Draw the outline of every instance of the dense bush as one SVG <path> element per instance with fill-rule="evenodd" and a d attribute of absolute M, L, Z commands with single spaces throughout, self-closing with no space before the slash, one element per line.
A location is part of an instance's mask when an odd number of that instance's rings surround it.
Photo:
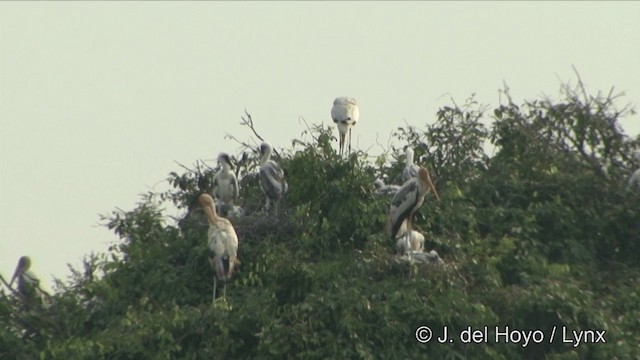
<path fill-rule="evenodd" d="M 172 191 L 146 194 L 132 211 L 115 211 L 104 219 L 121 240 L 108 253 L 88 256 L 83 270 L 74 270 L 72 281 L 60 283 L 49 305 L 27 310 L 21 309 L 18 299 L 5 291 L 0 299 L 0 357 L 22 359 L 70 359 L 335 358 L 392 359 L 399 358 L 470 359 L 563 358 L 624 359 L 640 357 L 640 223 L 639 194 L 625 189 L 628 176 L 638 166 L 631 154 L 640 148 L 640 140 L 626 137 L 617 122 L 629 109 L 616 110 L 613 95 L 587 97 L 583 92 L 565 87 L 561 101 L 545 99 L 515 104 L 510 97 L 487 118 L 487 107 L 470 98 L 461 108 L 454 103 L 439 110 L 434 124 L 399 129 L 394 135 L 400 144 L 370 163 L 361 151 L 341 159 L 332 148 L 334 128 L 313 125 L 304 133 L 308 140 L 294 140 L 291 149 L 280 149 L 278 159 L 286 171 L 290 188 L 277 218 L 260 210 L 264 201 L 256 181 L 257 153 L 250 147 L 237 156 L 246 216 L 233 221 L 240 239 L 240 267 L 228 286 L 227 301 L 211 302 L 212 278 L 206 241 L 207 224 L 194 202 L 197 193 L 210 190 L 213 170 L 199 167 L 169 174 Z M 398 262 L 384 228 L 389 199 L 374 194 L 373 182 L 377 175 L 396 182 L 402 170 L 405 144 L 414 147 L 417 161 L 430 169 L 442 200 L 427 197 L 414 222 L 426 236 L 428 249 L 436 249 L 446 264 L 442 267 Z M 458 337 L 451 343 L 417 343 L 413 334 L 420 325 L 430 325 L 437 336 L 446 325 L 451 337 L 470 326 L 544 331 L 545 342 L 524 347 L 518 343 L 463 344 Z M 606 343 L 571 345 L 558 339 L 548 342 L 552 327 L 574 330 L 606 330 Z M 187 215 L 176 224 L 169 224 L 161 209 L 166 201 L 180 207 Z M 489 156 L 485 151 L 489 142 L 496 150 Z"/>

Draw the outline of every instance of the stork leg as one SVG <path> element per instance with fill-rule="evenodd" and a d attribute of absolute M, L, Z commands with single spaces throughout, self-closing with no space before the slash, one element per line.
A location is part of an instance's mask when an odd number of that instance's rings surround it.
<path fill-rule="evenodd" d="M 216 296 L 217 279 L 216 275 L 214 273 L 213 277 L 214 279 L 213 294 L 213 298 L 212 302 L 215 302 Z"/>
<path fill-rule="evenodd" d="M 348 154 L 346 155 L 350 155 L 351 151 L 351 130 L 353 129 L 349 128 L 349 139 Z"/>
<path fill-rule="evenodd" d="M 410 241 L 412 229 L 411 222 L 412 214 L 408 217 L 407 222 L 407 228 L 405 236 L 406 246 L 406 251 L 408 254 L 411 249 L 412 251 Z"/>
<path fill-rule="evenodd" d="M 265 205 L 265 211 L 267 215 L 270 213 L 271 203 L 271 201 L 267 195 Z"/>
<path fill-rule="evenodd" d="M 227 281 L 225 280 L 223 280 L 223 285 L 224 283 L 223 290 L 223 298 L 226 302 L 226 295 Z"/>

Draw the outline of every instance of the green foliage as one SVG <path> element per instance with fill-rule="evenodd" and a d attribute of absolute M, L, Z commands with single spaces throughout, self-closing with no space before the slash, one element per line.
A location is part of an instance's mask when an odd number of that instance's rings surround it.
<path fill-rule="evenodd" d="M 332 127 L 311 126 L 303 135 L 311 140 L 294 140 L 291 149 L 282 149 L 276 157 L 286 171 L 289 188 L 278 217 L 262 212 L 264 199 L 257 182 L 257 152 L 249 147 L 236 163 L 242 189 L 240 202 L 248 216 L 232 220 L 240 239 L 240 266 L 228 285 L 227 302 L 211 302 L 213 272 L 209 269 L 206 236 L 208 224 L 193 201 L 200 192 L 210 192 L 214 170 L 200 165 L 169 174 L 170 192 L 145 194 L 133 211 L 115 211 L 103 219 L 119 238 L 107 254 L 89 255 L 67 282 L 60 281 L 49 303 L 26 310 L 12 293 L 0 292 L 0 358 L 31 359 L 231 359 L 334 358 L 367 359 L 424 358 L 443 359 L 594 358 L 628 359 L 640 357 L 640 271 L 637 260 L 640 254 L 640 195 L 626 189 L 626 178 L 640 165 L 630 154 L 640 148 L 640 140 L 626 137 L 617 122 L 630 111 L 614 109 L 615 95 L 587 97 L 582 90 L 565 87 L 562 101 L 536 100 L 517 105 L 511 100 L 493 110 L 491 119 L 484 118 L 487 107 L 470 98 L 461 108 L 454 103 L 439 110 L 434 124 L 399 129 L 394 136 L 402 144 L 414 148 L 416 162 L 429 168 L 440 195 L 440 202 L 429 195 L 413 223 L 425 234 L 427 250 L 436 249 L 447 265 L 435 266 L 399 262 L 384 229 L 390 198 L 374 195 L 373 182 L 378 175 L 397 182 L 404 166 L 404 148 L 393 149 L 389 162 L 385 153 L 370 163 L 362 151 L 341 159 L 333 148 Z M 470 327 L 476 329 L 502 327 L 523 330 L 541 330 L 547 338 L 553 327 L 575 330 L 606 330 L 606 344 L 583 344 L 576 348 L 557 340 L 526 346 L 516 343 L 463 344 L 457 337 L 453 343 L 417 343 L 413 333 L 422 325 L 430 326 L 437 337 L 446 325 L 451 337 Z M 167 223 L 162 207 L 169 201 L 187 214 L 175 225 Z M 488 141 L 496 148 L 492 156 L 484 152 Z"/>

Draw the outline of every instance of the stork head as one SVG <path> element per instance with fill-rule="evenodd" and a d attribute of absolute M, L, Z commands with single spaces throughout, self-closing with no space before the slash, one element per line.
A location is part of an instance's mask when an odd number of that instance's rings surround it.
<path fill-rule="evenodd" d="M 229 168 L 232 169 L 234 168 L 230 157 L 227 153 L 226 153 L 223 152 L 218 155 L 218 163 L 224 167 L 225 165 Z"/>
<path fill-rule="evenodd" d="M 263 163 L 267 161 L 270 157 L 273 150 L 271 144 L 265 141 L 260 145 L 259 149 L 261 156 L 261 163 Z"/>
<path fill-rule="evenodd" d="M 26 256 L 22 256 L 20 259 L 10 282 L 10 285 L 12 285 L 16 278 L 20 276 L 29 269 L 31 265 L 31 261 L 30 257 Z"/>
<path fill-rule="evenodd" d="M 272 147 L 270 143 L 266 142 L 263 142 L 260 147 L 260 150 L 262 154 L 264 154 L 272 151 Z"/>
<path fill-rule="evenodd" d="M 431 250 L 427 255 L 429 259 L 432 263 L 441 265 L 444 264 L 444 261 L 440 258 L 438 253 L 434 250 Z"/>
<path fill-rule="evenodd" d="M 266 141 L 261 143 L 259 150 L 261 155 L 270 154 L 271 154 L 272 150 L 272 146 L 267 142 Z"/>
<path fill-rule="evenodd" d="M 429 189 L 433 192 L 437 199 L 439 200 L 439 196 L 433 183 L 430 178 L 430 177 L 429 173 L 427 169 L 421 166 L 418 172 L 418 177 L 421 183 L 422 182 Z"/>

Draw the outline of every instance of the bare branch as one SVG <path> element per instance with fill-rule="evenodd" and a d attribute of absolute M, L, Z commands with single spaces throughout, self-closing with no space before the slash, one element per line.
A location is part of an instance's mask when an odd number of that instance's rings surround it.
<path fill-rule="evenodd" d="M 584 98 L 585 104 L 589 105 L 589 98 L 586 92 L 586 90 L 584 86 L 584 84 L 575 66 L 575 65 L 572 64 L 572 70 L 573 68 L 575 74 L 578 79 L 578 85 L 581 91 Z"/>
<path fill-rule="evenodd" d="M 13 293 L 16 295 L 18 295 L 18 292 L 10 286 L 10 284 L 6 282 L 6 281 L 2 275 L 0 273 L 0 278 L 5 286 L 6 287 Z"/>
<path fill-rule="evenodd" d="M 210 166 L 205 163 L 205 160 L 199 160 L 202 164 L 203 166 L 212 171 L 216 170 L 216 168 Z"/>
<path fill-rule="evenodd" d="M 246 117 L 241 117 L 242 120 L 241 125 L 244 125 L 249 127 L 257 138 L 264 142 L 265 140 L 259 135 L 255 129 L 253 120 L 251 116 L 247 111 L 245 108 L 245 113 Z"/>
<path fill-rule="evenodd" d="M 245 148 L 252 149 L 256 148 L 248 144 L 239 140 L 234 136 L 229 134 L 225 134 L 225 139 L 229 139 L 234 141 L 236 142 Z"/>
<path fill-rule="evenodd" d="M 319 142 L 319 138 L 314 136 L 313 133 L 312 129 L 309 126 L 306 120 L 303 116 L 299 116 L 298 119 L 299 125 L 301 121 L 304 122 L 305 125 L 308 131 L 308 132 L 316 142 L 317 143 Z"/>
<path fill-rule="evenodd" d="M 195 170 L 191 169 L 177 161 L 174 160 L 175 163 L 189 172 L 195 172 Z"/>

